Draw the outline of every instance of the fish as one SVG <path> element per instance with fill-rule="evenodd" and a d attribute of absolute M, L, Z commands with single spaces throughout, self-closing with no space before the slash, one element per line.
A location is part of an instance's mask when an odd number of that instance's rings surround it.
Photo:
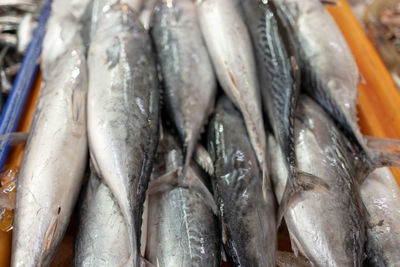
<path fill-rule="evenodd" d="M 145 29 L 150 29 L 150 24 L 152 20 L 153 11 L 155 6 L 159 1 L 160 0 L 148 0 L 144 1 L 140 15 L 140 19 Z"/>
<path fill-rule="evenodd" d="M 285 16 L 281 16 L 273 1 L 246 0 L 241 2 L 244 15 L 246 21 L 253 41 L 253 45 L 257 61 L 257 68 L 260 85 L 260 89 L 263 100 L 264 114 L 269 120 L 273 133 L 281 148 L 285 157 L 290 176 L 288 180 L 288 190 L 295 190 L 295 179 L 297 167 L 294 142 L 293 138 L 295 110 L 297 105 L 297 100 L 300 90 L 300 72 L 297 64 L 298 56 L 295 50 L 294 39 L 290 33 L 291 29 L 288 21 L 285 21 Z M 278 220 L 281 220 L 282 215 L 278 215 Z M 278 211 L 283 214 L 284 210 Z M 281 209 L 285 209 L 284 204 Z"/>
<path fill-rule="evenodd" d="M 268 169 L 266 159 L 266 136 L 265 132 L 261 106 L 261 99 L 258 81 L 256 71 L 256 67 L 250 35 L 240 13 L 238 1 L 226 0 L 202 0 L 197 2 L 197 11 L 201 30 L 213 64 L 219 83 L 226 94 L 238 108 L 243 115 L 250 140 L 262 172 L 264 185 L 268 182 Z"/>
<path fill-rule="evenodd" d="M 71 1 L 55 0 L 52 6 L 53 12 L 49 20 L 48 28 L 43 45 L 43 56 L 41 66 L 43 77 L 43 84 L 37 108 L 33 120 L 18 180 L 12 244 L 11 266 L 49 266 L 64 235 L 79 194 L 87 162 L 86 98 L 88 88 L 85 50 L 80 32 L 79 12 L 73 13 L 71 6 L 75 7 Z M 81 1 L 81 8 L 85 8 L 88 1 Z"/>
<path fill-rule="evenodd" d="M 180 186 L 173 186 L 169 189 L 149 194 L 149 209 L 148 230 L 146 254 L 151 263 L 158 266 L 220 266 L 220 235 L 216 217 L 213 212 L 197 191 Z M 173 136 L 169 133 L 165 132 L 164 137 L 160 142 L 157 158 L 153 173 L 154 183 L 163 178 L 165 174 L 171 173 L 175 173 L 173 179 L 179 179 L 174 171 L 182 167 L 182 162 L 183 154 L 180 146 Z M 187 177 L 193 183 L 199 182 L 205 185 L 207 184 L 208 176 L 193 161 L 189 166 Z"/>
<path fill-rule="evenodd" d="M 164 87 L 164 92 L 163 99 L 165 99 L 166 107 L 175 126 L 178 134 L 183 144 L 184 162 L 184 172 L 190 164 L 191 158 L 199 140 L 201 131 L 213 110 L 215 103 L 215 99 L 217 88 L 213 67 L 203 40 L 198 22 L 195 3 L 187 0 L 176 0 L 171 2 L 167 1 L 161 1 L 156 5 L 153 17 L 151 33 L 156 49 L 163 79 Z M 212 164 L 211 166 L 206 169 L 212 169 Z"/>
<path fill-rule="evenodd" d="M 315 184 L 315 180 L 307 181 L 307 176 L 299 176 L 298 179 L 304 179 L 304 186 L 309 189 L 298 193 L 289 206 L 285 216 L 285 220 L 292 244 L 292 248 L 296 255 L 300 254 L 307 258 L 315 266 L 361 266 L 364 258 L 364 244 L 366 240 L 366 212 L 360 196 L 357 170 L 354 165 L 354 156 L 353 145 L 344 135 L 330 116 L 315 102 L 309 97 L 302 95 L 299 100 L 296 112 L 294 139 L 299 170 L 318 176 L 325 183 Z M 281 200 L 287 179 L 287 170 L 285 166 L 285 158 L 275 138 L 271 134 L 268 138 L 269 150 L 275 152 L 270 154 L 271 162 L 271 176 L 275 190 L 277 201 Z"/>
<path fill-rule="evenodd" d="M 128 233 L 128 227 L 122 214 L 119 206 L 108 187 L 104 183 L 92 170 L 89 181 L 84 191 L 79 211 L 79 225 L 75 243 L 75 251 L 74 262 L 75 266 L 127 266 L 130 260 L 131 254 Z"/>
<path fill-rule="evenodd" d="M 366 251 L 367 257 L 366 262 L 366 266 L 395 266 L 400 264 L 400 256 L 397 248 L 400 248 L 400 233 L 398 229 L 400 229 L 400 190 L 398 185 L 389 168 L 380 168 L 372 172 L 362 185 L 360 189 L 361 193 L 361 197 L 365 205 L 369 215 L 368 219 L 367 236 Z"/>
<path fill-rule="evenodd" d="M 302 73 L 302 79 L 303 89 L 313 97 L 344 129 L 349 135 L 362 143 L 362 137 L 357 124 L 357 112 L 356 108 L 358 92 L 357 89 L 360 77 L 359 71 L 353 56 L 346 42 L 334 20 L 326 10 L 320 0 L 308 0 L 304 1 L 296 0 L 277 0 L 278 6 L 288 17 L 287 20 L 292 22 L 292 26 L 295 30 L 295 37 L 297 41 Z"/>
<path fill-rule="evenodd" d="M 98 20 L 94 37 L 90 45 L 88 56 L 89 87 L 88 94 L 88 134 L 90 157 L 96 173 L 109 188 L 116 200 L 127 224 L 133 261 L 133 266 L 139 266 L 142 260 L 140 256 L 140 246 L 143 205 L 158 141 L 159 113 L 159 90 L 157 73 L 150 36 L 141 24 L 136 13 L 127 5 L 122 3 L 110 4 L 105 3 L 102 13 Z"/>
<path fill-rule="evenodd" d="M 243 117 L 228 98 L 224 96 L 219 99 L 215 113 L 209 125 L 208 132 L 208 149 L 215 165 L 215 173 L 212 178 L 214 194 L 218 208 L 219 219 L 222 231 L 223 243 L 227 257 L 233 266 L 275 266 L 275 254 L 277 247 L 277 235 L 275 199 L 271 185 L 268 180 L 267 192 L 263 192 L 262 179 L 262 173 L 258 165 L 257 159 L 248 136 Z M 265 194 L 268 198 L 264 199 Z"/>

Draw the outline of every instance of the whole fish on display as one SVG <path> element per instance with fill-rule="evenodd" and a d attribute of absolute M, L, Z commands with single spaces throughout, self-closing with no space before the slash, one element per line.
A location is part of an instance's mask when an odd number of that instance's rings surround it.
<path fill-rule="evenodd" d="M 227 95 L 239 109 L 243 116 L 251 143 L 256 155 L 256 157 L 262 171 L 263 182 L 263 186 L 266 186 L 268 178 L 268 171 L 266 159 L 266 139 L 261 106 L 261 100 L 252 45 L 249 34 L 240 14 L 239 3 L 237 0 L 202 0 L 197 2 L 197 11 L 201 30 L 211 58 L 220 84 Z"/>
<path fill-rule="evenodd" d="M 359 175 L 354 165 L 354 156 L 353 145 L 338 128 L 333 120 L 321 107 L 308 97 L 301 95 L 296 112 L 295 131 L 294 137 L 299 170 L 321 177 L 320 184 L 315 184 L 315 180 L 308 181 L 310 190 L 298 192 L 289 204 L 285 218 L 290 237 L 295 254 L 301 254 L 311 261 L 314 266 L 361 266 L 364 259 L 364 244 L 366 240 L 366 233 L 365 208 L 361 200 L 357 178 Z M 279 145 L 271 135 L 269 141 L 270 151 L 279 152 L 270 154 L 271 162 L 272 177 L 278 202 L 281 200 L 287 180 L 287 171 L 285 165 L 285 159 Z M 300 174 L 299 179 L 307 179 Z"/>
<path fill-rule="evenodd" d="M 62 239 L 67 227 L 79 193 L 87 161 L 86 102 L 87 88 L 87 74 L 85 52 L 82 40 L 80 19 L 89 1 L 80 2 L 60 0 L 55 0 L 52 6 L 52 14 L 49 20 L 48 28 L 43 45 L 43 56 L 41 65 L 43 76 L 43 84 L 39 101 L 34 117 L 18 180 L 14 224 L 11 266 L 49 266 Z"/>
<path fill-rule="evenodd" d="M 164 97 L 167 109 L 176 127 L 178 134 L 183 145 L 184 161 L 184 172 L 189 165 L 194 151 L 200 137 L 200 133 L 214 108 L 216 91 L 216 81 L 212 65 L 199 28 L 196 11 L 196 5 L 192 1 L 186 0 L 163 0 L 156 5 L 154 13 L 151 32 L 156 48 L 161 69 L 165 89 Z M 210 173 L 212 173 L 212 165 L 203 167 Z M 201 161 L 207 163 L 206 159 Z"/>
<path fill-rule="evenodd" d="M 159 111 L 159 95 L 158 80 L 150 36 L 139 21 L 138 16 L 128 5 L 119 3 L 113 4 L 106 3 L 98 20 L 94 37 L 90 46 L 88 57 L 89 84 L 88 99 L 88 135 L 90 156 L 96 173 L 110 189 L 120 208 L 128 228 L 130 248 L 133 260 L 133 266 L 139 266 L 141 261 L 140 256 L 140 242 L 143 205 L 158 141 Z"/>
<path fill-rule="evenodd" d="M 156 189 L 155 193 L 149 193 L 149 208 L 146 255 L 149 261 L 156 266 L 169 266 L 173 267 L 186 266 L 220 266 L 220 237 L 217 220 L 211 208 L 198 191 L 190 188 L 175 186 L 173 181 L 179 179 L 176 170 L 182 169 L 182 150 L 173 136 L 164 131 L 164 136 L 160 142 L 151 185 L 149 187 L 149 191 Z M 186 180 L 193 186 L 199 183 L 207 185 L 208 176 L 193 162 L 188 167 Z M 164 179 L 170 176 L 170 180 Z M 152 186 L 158 182 L 158 186 Z M 156 190 L 161 186 L 162 190 Z"/>
<path fill-rule="evenodd" d="M 246 0 L 241 2 L 248 27 L 253 40 L 253 45 L 257 61 L 258 73 L 260 84 L 260 90 L 263 98 L 264 108 L 264 112 L 269 120 L 273 133 L 279 144 L 283 152 L 289 172 L 288 186 L 288 190 L 295 191 L 300 186 L 296 178 L 297 172 L 297 167 L 293 137 L 295 112 L 300 86 L 300 75 L 297 63 L 297 56 L 295 50 L 293 37 L 287 31 L 291 30 L 290 26 L 283 16 L 280 15 L 273 1 L 250 0 Z M 279 216 L 283 216 L 284 210 L 281 210 Z M 287 206 L 285 202 L 283 209 Z"/>
<path fill-rule="evenodd" d="M 269 180 L 267 186 L 263 187 L 262 174 L 248 136 L 243 117 L 226 96 L 219 98 L 215 114 L 209 125 L 208 134 L 208 148 L 215 164 L 215 173 L 212 179 L 215 198 L 217 203 L 225 251 L 230 263 L 234 266 L 275 266 L 275 254 L 277 247 L 277 235 L 275 213 L 275 200 Z M 268 199 L 263 199 L 265 194 Z"/>

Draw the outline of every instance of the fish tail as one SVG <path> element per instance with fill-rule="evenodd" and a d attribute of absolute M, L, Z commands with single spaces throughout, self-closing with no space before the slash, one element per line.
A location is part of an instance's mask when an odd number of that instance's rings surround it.
<path fill-rule="evenodd" d="M 183 150 L 183 165 L 182 176 L 185 177 L 187 172 L 188 166 L 190 165 L 191 159 L 192 158 L 195 146 L 195 143 L 193 142 L 193 138 L 188 138 L 190 137 L 186 138 L 185 144 Z"/>
<path fill-rule="evenodd" d="M 213 175 L 214 171 L 214 167 L 213 162 L 208 152 L 202 145 L 198 144 L 195 151 L 194 152 L 194 159 L 195 161 L 207 174 L 212 175 Z"/>
<path fill-rule="evenodd" d="M 310 173 L 303 172 L 295 168 L 290 168 L 289 174 L 285 188 L 282 197 L 280 201 L 279 206 L 277 213 L 277 228 L 279 227 L 287 211 L 294 202 L 299 194 L 305 191 L 317 190 L 321 192 L 330 192 L 330 186 L 324 181 L 321 178 Z"/>
<path fill-rule="evenodd" d="M 393 139 L 387 138 L 374 137 L 366 136 L 364 138 L 366 146 L 362 145 L 363 148 L 366 155 L 366 159 L 362 157 L 363 163 L 362 161 L 361 167 L 359 179 L 361 185 L 368 176 L 370 172 L 377 168 L 384 167 L 400 167 L 400 140 Z M 368 164 L 363 164 L 366 162 Z"/>

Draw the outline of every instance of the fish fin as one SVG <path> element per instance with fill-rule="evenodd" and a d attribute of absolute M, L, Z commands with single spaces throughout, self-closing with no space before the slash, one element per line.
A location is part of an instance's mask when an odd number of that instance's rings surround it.
<path fill-rule="evenodd" d="M 340 4 L 334 0 L 320 0 L 320 2 L 324 5 L 337 6 Z"/>
<path fill-rule="evenodd" d="M 293 176 L 289 178 L 287 182 L 280 202 L 278 211 L 277 216 L 277 227 L 279 227 L 287 210 L 293 203 L 298 194 L 306 191 L 317 190 L 323 192 L 329 192 L 331 187 L 319 177 L 309 173 L 296 170 L 298 171 L 294 171 Z M 293 180 L 295 182 L 289 182 Z"/>
<path fill-rule="evenodd" d="M 182 175 L 185 177 L 192 158 L 195 146 L 195 144 L 190 136 L 187 136 L 183 149 L 183 166 Z"/>
<path fill-rule="evenodd" d="M 180 170 L 180 168 L 176 169 L 150 181 L 149 184 L 147 191 L 148 195 L 150 195 L 165 192 L 171 190 L 176 187 L 178 186 L 178 178 Z"/>
<path fill-rule="evenodd" d="M 225 250 L 222 245 L 221 250 L 221 257 L 222 261 L 227 262 L 228 261 L 227 258 Z"/>
<path fill-rule="evenodd" d="M 148 191 L 147 191 L 149 195 L 168 191 L 178 187 L 186 188 L 194 192 L 198 193 L 199 196 L 204 202 L 213 212 L 215 214 L 217 214 L 217 207 L 213 196 L 208 189 L 200 179 L 195 175 L 190 167 L 186 176 L 183 176 L 182 170 L 181 166 L 173 171 L 167 173 L 149 182 Z"/>
<path fill-rule="evenodd" d="M 190 171 L 188 175 L 183 179 L 182 183 L 183 187 L 186 187 L 195 192 L 197 192 L 207 206 L 212 210 L 214 214 L 217 214 L 217 206 L 216 204 L 213 196 L 209 190 L 205 185 L 197 176 L 190 167 Z"/>
<path fill-rule="evenodd" d="M 56 215 L 52 218 L 50 223 L 45 234 L 45 236 L 42 244 L 43 244 L 42 256 L 46 255 L 49 250 L 54 247 L 55 244 L 54 243 L 57 231 L 59 220 L 59 215 L 61 211 L 61 207 L 59 207 Z"/>
<path fill-rule="evenodd" d="M 90 168 L 93 172 L 94 171 L 98 178 L 102 178 L 99 166 L 95 157 L 93 153 L 90 152 L 90 151 L 89 149 L 90 158 Z"/>
<path fill-rule="evenodd" d="M 310 262 L 305 258 L 300 255 L 295 255 L 295 254 L 291 252 L 277 251 L 276 256 L 276 262 L 277 266 L 282 266 L 282 267 L 286 266 L 299 267 L 303 267 L 310 266 Z"/>
<path fill-rule="evenodd" d="M 198 144 L 194 153 L 194 159 L 195 161 L 207 174 L 212 175 L 214 174 L 214 169 L 213 162 L 208 152 L 202 145 Z"/>
<path fill-rule="evenodd" d="M 11 133 L 0 136 L 0 143 L 2 142 L 9 143 L 10 146 L 15 146 L 21 144 L 25 144 L 26 140 L 27 142 L 28 136 L 29 134 L 25 132 L 14 132 L 12 133 Z"/>
<path fill-rule="evenodd" d="M 368 147 L 374 149 L 383 151 L 384 150 L 400 151 L 400 140 L 396 139 L 384 138 L 368 136 L 363 137 L 365 138 Z"/>
<path fill-rule="evenodd" d="M 291 247 L 293 251 L 295 256 L 297 257 L 301 256 L 305 257 L 306 260 L 310 260 L 306 257 L 306 255 L 305 251 L 297 237 L 289 230 L 289 235 L 291 242 Z"/>
<path fill-rule="evenodd" d="M 396 152 L 391 152 L 373 151 L 369 151 L 369 154 L 371 158 L 373 163 L 372 164 L 371 170 L 376 168 L 383 167 L 400 167 L 400 153 Z"/>
<path fill-rule="evenodd" d="M 140 256 L 140 267 L 155 267 L 155 265 L 150 262 L 142 256 Z"/>
<path fill-rule="evenodd" d="M 265 162 L 264 162 L 262 170 L 262 189 L 263 197 L 265 201 L 268 201 L 268 190 L 269 192 L 271 187 L 269 173 Z"/>
<path fill-rule="evenodd" d="M 226 244 L 228 239 L 227 234 L 226 224 L 222 218 L 221 222 L 221 226 L 222 238 L 222 243 L 225 244 Z"/>

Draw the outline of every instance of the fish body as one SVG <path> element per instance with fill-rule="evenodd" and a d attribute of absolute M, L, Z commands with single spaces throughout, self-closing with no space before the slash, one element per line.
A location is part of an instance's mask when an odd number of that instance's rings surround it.
<path fill-rule="evenodd" d="M 218 226 L 216 218 L 211 210 L 200 196 L 195 191 L 188 188 L 176 187 L 150 196 L 149 201 L 148 242 L 146 253 L 151 263 L 160 266 L 183 266 L 220 266 L 220 247 Z M 157 159 L 158 166 L 153 173 L 155 180 L 159 179 L 157 175 L 173 171 L 182 166 L 182 152 L 180 147 L 171 135 L 167 134 L 161 142 L 159 147 Z M 191 179 L 199 179 L 203 184 L 205 181 L 202 171 L 192 163 L 187 172 L 187 177 Z"/>
<path fill-rule="evenodd" d="M 108 187 L 92 172 L 87 186 L 84 192 L 79 214 L 80 214 L 79 230 L 76 237 L 75 246 L 74 262 L 75 266 L 127 266 L 131 255 L 128 233 L 128 228 L 119 206 Z"/>
<path fill-rule="evenodd" d="M 68 7 L 62 11 L 58 8 L 64 5 L 66 1 L 55 1 L 52 9 L 58 9 L 60 13 L 54 12 L 49 21 L 49 27 L 44 42 L 44 49 L 42 66 L 43 78 L 43 85 L 38 105 L 35 113 L 18 180 L 13 236 L 12 257 L 11 266 L 49 266 L 63 237 L 80 190 L 83 176 L 87 161 L 86 105 L 87 83 L 87 74 L 85 52 L 77 16 L 72 16 Z"/>
<path fill-rule="evenodd" d="M 162 72 L 165 89 L 164 97 L 167 107 L 184 147 L 184 158 L 185 166 L 188 166 L 204 125 L 213 109 L 215 103 L 216 87 L 216 82 L 211 61 L 204 43 L 202 37 L 198 23 L 195 4 L 191 1 L 185 0 L 178 0 L 171 2 L 161 2 L 156 6 L 154 14 L 151 33 L 155 44 Z"/>
<path fill-rule="evenodd" d="M 261 100 L 256 71 L 256 66 L 250 37 L 245 24 L 240 15 L 238 1 L 226 0 L 205 0 L 199 1 L 197 9 L 201 30 L 204 38 L 219 81 L 224 91 L 242 113 L 246 126 L 250 140 L 263 174 L 263 179 L 266 184 L 268 174 L 266 160 L 266 140 L 261 107 Z"/>
<path fill-rule="evenodd" d="M 88 104 L 88 135 L 91 160 L 98 175 L 110 189 L 118 204 L 127 224 L 133 256 L 133 265 L 138 266 L 139 262 L 141 225 L 144 200 L 158 141 L 158 118 L 159 96 L 157 75 L 150 37 L 139 21 L 136 13 L 124 4 L 105 5 L 104 10 L 98 21 L 94 38 L 90 46 L 88 58 L 89 81 Z"/>
<path fill-rule="evenodd" d="M 213 176 L 214 194 L 218 206 L 220 223 L 223 230 L 223 242 L 228 259 L 235 266 L 275 266 L 275 258 L 277 235 L 275 213 L 275 201 L 270 184 L 268 184 L 267 201 L 263 196 L 262 175 L 249 139 L 243 119 L 240 113 L 227 98 L 223 97 L 218 102 L 216 113 L 211 121 L 208 132 L 208 138 L 209 150 L 215 164 L 215 175 Z"/>
<path fill-rule="evenodd" d="M 286 32 L 290 30 L 287 26 L 286 30 L 284 23 L 279 16 L 278 11 L 272 1 L 265 2 L 256 0 L 247 0 L 241 2 L 249 29 L 249 31 L 252 37 L 254 50 L 256 55 L 261 94 L 263 98 L 264 108 L 264 112 L 267 116 L 271 125 L 274 135 L 278 141 L 284 154 L 288 164 L 288 168 L 292 169 L 296 168 L 296 161 L 294 149 L 293 136 L 294 112 L 296 108 L 299 89 L 299 77 L 296 64 L 296 56 L 293 50 L 293 41 Z"/>
<path fill-rule="evenodd" d="M 380 168 L 371 173 L 361 186 L 361 196 L 369 215 L 367 234 L 368 238 L 366 248 L 368 266 L 396 266 L 400 265 L 400 255 L 397 250 L 400 246 L 400 191 L 397 183 L 390 170 L 386 168 Z"/>
<path fill-rule="evenodd" d="M 298 165 L 300 170 L 318 177 L 326 184 L 328 188 L 319 187 L 314 184 L 309 184 L 310 190 L 299 192 L 288 208 L 285 218 L 295 254 L 299 252 L 312 262 L 314 266 L 361 266 L 364 256 L 365 228 L 364 208 L 360 198 L 358 185 L 356 181 L 357 175 L 354 169 L 350 143 L 339 130 L 329 115 L 319 106 L 309 98 L 302 96 L 299 100 L 296 116 L 294 135 Z M 271 153 L 271 162 L 272 176 L 278 203 L 281 199 L 286 182 L 287 172 L 282 152 L 274 139 L 270 136 L 269 143 L 271 151 L 278 151 L 278 153 Z"/>
<path fill-rule="evenodd" d="M 302 86 L 336 121 L 340 123 L 350 137 L 356 139 L 362 146 L 364 143 L 363 138 L 359 130 L 357 123 L 357 112 L 356 108 L 358 91 L 359 73 L 356 63 L 348 46 L 338 27 L 331 16 L 325 9 L 320 0 L 277 0 L 279 8 L 287 15 L 295 30 L 295 36 L 298 46 L 302 76 Z"/>

